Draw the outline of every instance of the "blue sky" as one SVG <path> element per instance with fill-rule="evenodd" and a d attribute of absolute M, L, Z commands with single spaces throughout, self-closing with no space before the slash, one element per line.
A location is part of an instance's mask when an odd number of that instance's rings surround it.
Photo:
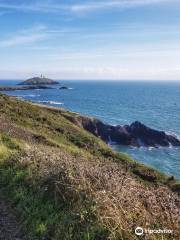
<path fill-rule="evenodd" d="M 35 75 L 43 74 L 56 79 L 133 79 L 142 80 L 146 79 L 151 80 L 180 80 L 180 0 L 110 0 L 88 1 L 60 0 L 0 0 L 0 79 L 26 78 Z"/>

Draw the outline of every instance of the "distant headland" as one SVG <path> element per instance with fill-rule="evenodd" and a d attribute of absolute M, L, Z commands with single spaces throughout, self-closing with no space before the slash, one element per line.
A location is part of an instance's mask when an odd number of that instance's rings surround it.
<path fill-rule="evenodd" d="M 29 90 L 44 89 L 52 89 L 52 87 L 44 85 L 24 85 L 20 86 L 21 85 L 17 86 L 0 86 L 0 91 L 10 91 L 25 90 Z"/>

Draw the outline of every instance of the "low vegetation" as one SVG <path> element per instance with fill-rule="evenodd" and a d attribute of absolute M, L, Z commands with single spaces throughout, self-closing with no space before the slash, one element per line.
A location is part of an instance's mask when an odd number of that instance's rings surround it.
<path fill-rule="evenodd" d="M 51 108 L 35 105 L 10 98 L 4 95 L 0 95 L 0 190 L 18 214 L 21 220 L 25 238 L 31 240 L 51 239 L 58 240 L 80 239 L 84 240 L 113 239 L 141 239 L 134 234 L 134 229 L 138 226 L 151 229 L 172 229 L 174 234 L 158 235 L 154 234 L 148 235 L 148 239 L 180 239 L 178 222 L 179 216 L 179 182 L 174 179 L 136 162 L 126 155 L 112 151 L 104 142 L 84 130 L 78 121 L 79 115 L 60 109 Z"/>

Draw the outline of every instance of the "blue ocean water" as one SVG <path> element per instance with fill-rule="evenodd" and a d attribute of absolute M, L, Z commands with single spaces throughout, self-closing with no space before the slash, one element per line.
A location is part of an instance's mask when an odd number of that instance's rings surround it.
<path fill-rule="evenodd" d="M 26 91 L 10 91 L 5 93 L 27 100 L 35 102 L 47 104 L 58 107 L 62 107 L 83 114 L 96 117 L 105 122 L 116 125 L 117 124 L 129 124 L 137 120 L 140 121 L 150 127 L 172 133 L 173 133 L 180 137 L 180 83 L 176 82 L 145 82 L 99 81 L 60 81 L 61 84 L 67 86 L 72 89 L 66 90 L 53 89 Z M 180 179 L 180 148 L 161 148 L 157 149 L 151 148 L 136 148 L 120 146 L 113 146 L 114 149 L 130 154 L 135 159 L 170 175 L 173 175 Z M 18 83 L 18 81 L 0 81 L 0 85 L 13 85 Z"/>

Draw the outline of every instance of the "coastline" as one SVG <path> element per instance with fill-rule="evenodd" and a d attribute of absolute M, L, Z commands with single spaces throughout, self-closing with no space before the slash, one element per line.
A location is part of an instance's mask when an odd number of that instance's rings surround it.
<path fill-rule="evenodd" d="M 173 134 L 171 135 L 168 133 L 161 131 L 155 130 L 151 128 L 146 126 L 142 123 L 137 121 L 132 123 L 131 125 L 120 126 L 120 125 L 115 126 L 108 124 L 103 123 L 103 122 L 96 118 L 90 116 L 86 116 L 76 112 L 68 111 L 67 109 L 58 107 L 50 106 L 44 104 L 27 101 L 28 102 L 37 106 L 44 107 L 48 109 L 53 109 L 57 111 L 60 109 L 60 111 L 71 112 L 69 113 L 74 113 L 79 116 L 82 120 L 81 125 L 84 129 L 88 131 L 94 135 L 100 138 L 108 144 L 112 142 L 113 143 L 117 145 L 125 145 L 138 148 L 143 147 L 151 148 L 152 147 L 156 148 L 165 147 L 180 147 L 180 140 L 177 135 Z M 120 135 L 115 137 L 116 140 L 111 139 L 111 133 L 109 130 L 110 128 L 115 130 L 115 133 L 112 133 L 116 135 L 118 134 Z M 129 132 L 128 131 L 131 126 L 134 132 L 132 136 L 132 140 L 130 140 Z M 135 138 L 135 134 L 136 132 L 137 136 Z M 152 138 L 153 139 L 148 139 L 148 138 Z M 164 139 L 167 138 L 167 140 Z M 146 137 L 144 136 L 147 135 Z"/>
<path fill-rule="evenodd" d="M 87 120 L 93 123 L 95 120 L 95 122 L 97 121 L 103 124 L 104 123 L 100 121 L 94 117 L 83 115 L 80 113 L 75 112 L 67 110 L 68 109 L 58 107 L 50 106 L 43 104 L 33 102 L 26 100 L 18 99 L 18 98 L 13 96 L 9 96 L 5 94 L 1 94 L 0 92 L 0 96 L 2 95 L 6 96 L 11 99 L 11 98 L 16 100 L 17 101 L 24 102 L 33 106 L 46 109 L 47 110 L 49 110 L 53 112 L 61 113 L 65 114 L 65 118 L 66 116 L 68 120 L 79 127 L 83 128 L 91 134 L 93 133 L 87 129 L 82 124 L 82 120 Z M 147 166 L 144 164 L 142 164 L 143 166 L 144 165 L 148 168 L 152 169 L 158 172 L 161 172 L 164 176 L 169 177 L 168 175 L 152 167 Z M 102 137 L 96 136 L 96 134 L 95 133 L 95 137 L 97 137 L 102 140 L 104 140 L 100 138 Z M 131 147 L 139 148 L 140 147 L 134 146 Z M 143 147 L 148 149 L 147 147 L 143 146 L 142 147 L 143 149 Z M 140 163 L 136 161 L 136 162 L 137 163 L 141 165 Z M 113 126 L 111 127 L 115 127 L 117 126 Z M 108 143 L 107 141 L 107 145 L 109 145 Z M 112 146 L 111 149 L 113 150 Z M 117 142 L 116 145 L 118 145 Z M 167 148 L 166 145 L 165 148 Z M 152 147 L 155 148 L 157 147 Z M 94 136 L 94 133 L 93 134 Z"/>
<path fill-rule="evenodd" d="M 178 227 L 176 220 L 179 213 L 178 201 L 180 192 L 180 182 L 174 178 L 166 175 L 135 161 L 125 154 L 116 152 L 107 146 L 102 140 L 83 129 L 80 122 L 81 116 L 63 109 L 41 106 L 0 94 L 0 150 L 1 160 L 0 167 L 2 183 L 1 190 L 6 199 L 10 199 L 19 216 L 24 216 L 25 221 L 24 228 L 25 235 L 32 239 L 41 239 L 46 236 L 59 239 L 71 233 L 69 226 L 73 231 L 75 237 L 83 236 L 88 233 L 96 239 L 100 236 L 107 240 L 111 235 L 113 229 L 117 229 L 113 232 L 118 240 L 122 235 L 128 239 L 134 239 L 134 227 L 139 226 L 152 228 L 153 224 L 160 222 L 161 226 L 173 230 L 173 235 L 164 236 L 164 239 L 173 239 L 179 236 Z M 39 232 L 39 226 L 43 227 L 43 231 Z M 83 214 L 83 219 L 79 217 Z M 73 225 L 68 223 L 73 221 Z"/>
<path fill-rule="evenodd" d="M 139 102 L 138 98 L 134 96 L 136 101 L 135 103 L 131 103 L 131 98 L 129 94 L 132 88 L 136 92 L 138 97 L 139 86 L 146 91 L 148 87 L 150 93 L 155 90 L 153 95 L 159 93 L 158 89 L 156 84 L 133 84 L 129 90 L 129 84 L 121 84 L 120 82 L 110 85 L 110 81 L 101 86 L 100 82 L 84 83 L 71 81 L 71 83 L 61 82 L 64 85 L 73 87 L 73 91 L 61 92 L 58 89 L 38 91 L 24 91 L 8 93 L 8 95 L 17 95 L 17 97 L 26 101 L 39 102 L 43 101 L 49 103 L 55 101 L 64 105 L 58 107 L 68 109 L 68 111 L 74 112 L 86 116 L 91 116 L 111 125 L 116 126 L 117 124 L 126 125 L 131 123 L 135 120 L 141 119 L 141 122 L 147 124 L 145 125 L 161 131 L 166 130 L 174 131 L 179 134 L 179 129 L 178 122 L 174 113 L 174 108 L 178 113 L 178 106 L 174 104 L 174 99 L 172 102 L 171 91 L 168 90 L 173 89 L 173 97 L 174 95 L 174 90 L 177 89 L 174 85 L 171 89 L 167 83 L 168 89 L 164 88 L 169 92 L 169 100 L 167 99 L 168 104 L 172 110 L 167 115 L 164 106 L 161 112 L 161 106 L 156 105 L 160 111 L 156 112 L 156 108 L 153 107 L 153 102 L 151 102 L 151 98 L 148 97 L 148 103 L 143 104 L 144 111 L 141 113 L 141 102 Z M 171 148 L 162 148 L 158 146 L 159 151 L 154 150 L 148 151 L 142 149 L 134 148 L 134 150 L 131 148 L 120 147 L 116 150 L 125 152 L 130 155 L 135 159 L 143 163 L 169 175 L 173 175 L 180 179 L 179 172 L 176 170 L 180 167 L 178 159 L 179 159 L 179 152 L 175 147 Z M 111 109 L 108 108 L 106 99 L 106 95 L 111 93 L 114 97 L 112 102 L 110 99 Z M 97 97 L 97 101 L 95 104 L 93 100 L 97 95 L 97 93 L 100 93 L 101 99 Z M 108 86 L 108 93 L 103 95 L 102 90 Z M 159 94 L 156 100 L 157 104 L 160 104 L 161 96 Z M 125 95 L 123 98 L 118 94 L 125 91 Z M 148 116 L 151 111 L 153 115 L 152 120 Z M 58 106 L 53 104 L 50 106 L 56 107 Z M 136 107 L 136 113 L 134 110 L 134 104 Z M 89 91 L 89 89 L 94 89 L 93 91 Z M 10 85 L 10 81 L 6 83 Z M 172 115 L 172 119 L 168 117 Z M 127 108 L 129 109 L 127 113 Z"/>
<path fill-rule="evenodd" d="M 46 89 L 53 89 L 52 87 L 48 86 L 39 85 L 35 86 L 30 85 L 28 86 L 18 85 L 20 86 L 0 86 L 0 91 L 2 92 L 11 91 L 24 90 L 22 91 L 31 90 Z"/>

